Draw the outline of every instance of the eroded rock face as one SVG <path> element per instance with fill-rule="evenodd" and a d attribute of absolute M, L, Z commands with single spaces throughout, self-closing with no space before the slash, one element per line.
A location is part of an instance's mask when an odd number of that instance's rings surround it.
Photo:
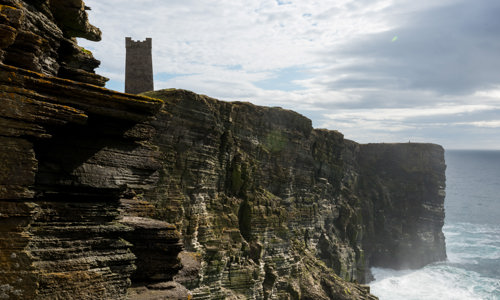
<path fill-rule="evenodd" d="M 411 257 L 406 266 L 418 266 L 444 258 L 444 241 L 442 237 L 444 168 L 442 148 L 436 145 L 406 144 L 380 146 L 392 160 L 386 161 L 375 146 L 358 144 L 343 139 L 343 135 L 335 131 L 313 129 L 309 120 L 296 113 L 277 108 L 258 107 L 247 103 L 227 103 L 181 90 L 167 90 L 145 94 L 163 99 L 166 103 L 153 125 L 158 130 L 154 142 L 163 154 L 161 177 L 156 189 L 146 196 L 156 207 L 157 217 L 176 224 L 181 230 L 185 247 L 203 257 L 199 277 L 186 284 L 198 299 L 239 298 L 272 299 L 282 297 L 301 299 L 366 299 L 373 297 L 358 286 L 345 281 L 364 282 L 369 276 L 368 267 L 374 265 L 392 267 L 397 265 L 387 259 L 394 255 L 402 262 Z M 376 199 L 376 190 L 384 190 L 385 203 Z M 401 226 L 412 226 L 417 229 L 405 232 L 400 230 Z M 381 236 L 390 236 L 391 242 L 377 241 Z M 381 259 L 381 253 L 387 253 L 386 260 Z M 399 222 L 404 225 L 388 227 Z M 378 166 L 371 174 L 372 166 Z M 385 217 L 384 211 L 392 214 Z"/>
<path fill-rule="evenodd" d="M 48 76 L 5 65 L 0 65 L 0 98 L 2 105 L 0 112 L 0 175 L 0 286 L 4 286 L 1 296 L 13 299 L 46 299 L 50 298 L 73 299 L 124 298 L 130 283 L 130 278 L 136 268 L 136 257 L 130 250 L 131 244 L 122 238 L 132 229 L 118 222 L 121 216 L 120 199 L 127 190 L 140 190 L 150 188 L 158 179 L 158 153 L 153 146 L 145 142 L 151 135 L 140 122 L 144 122 L 159 109 L 161 101 L 113 92 L 98 87 Z"/>
<path fill-rule="evenodd" d="M 367 293 L 342 280 L 362 280 L 364 272 L 357 259 L 363 252 L 357 238 L 351 239 L 347 231 L 362 230 L 357 219 L 359 208 L 351 204 L 351 199 L 341 196 L 343 172 L 342 151 L 343 136 L 338 132 L 313 129 L 309 120 L 296 113 L 276 108 L 259 107 L 246 103 L 226 103 L 188 92 L 175 90 L 148 94 L 165 100 L 164 108 L 154 123 L 158 134 L 154 141 L 164 154 L 162 175 L 157 188 L 149 197 L 157 206 L 157 216 L 178 225 L 181 229 L 186 248 L 202 255 L 202 266 L 198 281 L 189 285 L 195 298 L 210 299 L 237 297 L 262 299 L 284 297 L 303 299 L 361 299 L 371 297 Z M 324 256 L 324 261 L 318 260 L 318 255 Z"/>
<path fill-rule="evenodd" d="M 157 112 L 162 104 L 159 100 L 113 92 L 88 83 L 103 84 L 101 77 L 92 73 L 98 62 L 88 53 L 83 53 L 72 36 L 97 37 L 98 32 L 87 24 L 82 1 L 13 1 L 0 1 L 0 281 L 0 299 L 125 299 L 138 258 L 131 250 L 133 244 L 123 239 L 135 229 L 118 221 L 125 215 L 120 200 L 123 196 L 130 201 L 140 202 L 141 191 L 152 187 L 158 179 L 159 154 L 154 146 L 146 141 L 154 135 L 154 128 L 144 123 Z M 61 9 L 75 15 L 77 27 L 67 27 L 67 19 L 60 17 Z M 68 70 L 85 76 L 66 76 Z M 173 244 L 179 244 L 178 235 L 172 234 Z M 53 75 L 74 79 L 69 81 Z"/>
<path fill-rule="evenodd" d="M 190 289 L 196 299 L 242 298 L 271 299 L 282 297 L 293 299 L 374 299 L 368 289 L 349 281 L 364 281 L 369 266 L 417 266 L 444 258 L 444 243 L 441 232 L 444 173 L 442 150 L 439 146 L 415 144 L 385 145 L 361 145 L 345 140 L 339 132 L 313 129 L 309 120 L 291 111 L 256 106 L 246 103 L 226 103 L 185 91 L 175 90 L 157 92 L 151 95 L 166 100 L 155 120 L 147 121 L 163 104 L 158 100 L 117 93 L 0 64 L 2 91 L 2 147 L 1 208 L 2 281 L 10 298 L 125 298 L 132 277 L 150 283 L 130 290 L 130 295 L 138 299 L 152 297 L 189 297 L 189 293 L 177 284 L 161 282 L 173 278 Z M 137 217 L 153 217 L 176 224 L 182 235 L 186 252 L 181 257 L 187 268 L 174 276 L 180 266 L 176 253 L 182 249 L 174 226 Z"/>
<path fill-rule="evenodd" d="M 133 282 L 141 282 L 150 283 L 171 281 L 181 267 L 180 261 L 177 256 L 182 249 L 182 245 L 180 242 L 180 236 L 174 225 L 164 222 L 147 218 L 126 216 L 119 221 L 133 229 L 124 235 L 125 239 L 133 244 L 132 251 L 137 257 L 136 263 L 137 269 L 132 276 Z"/>

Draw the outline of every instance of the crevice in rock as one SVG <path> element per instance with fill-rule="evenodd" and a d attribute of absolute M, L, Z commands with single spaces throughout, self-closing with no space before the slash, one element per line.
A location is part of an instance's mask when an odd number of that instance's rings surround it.
<path fill-rule="evenodd" d="M 238 212 L 238 221 L 240 233 L 247 242 L 251 242 L 252 238 L 252 216 L 251 207 L 248 200 L 243 200 L 241 204 L 240 205 Z"/>

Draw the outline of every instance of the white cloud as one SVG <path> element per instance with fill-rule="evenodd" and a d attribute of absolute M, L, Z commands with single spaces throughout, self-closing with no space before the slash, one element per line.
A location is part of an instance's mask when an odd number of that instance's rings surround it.
<path fill-rule="evenodd" d="M 463 122 L 455 123 L 458 125 L 465 125 L 478 127 L 489 128 L 500 128 L 500 120 L 493 120 L 491 121 L 486 121 L 468 122 Z"/>
<path fill-rule="evenodd" d="M 129 2 L 125 5 L 119 0 L 104 1 L 87 0 L 86 4 L 91 7 L 90 20 L 104 31 L 103 40 L 100 44 L 91 46 L 96 52 L 96 56 L 103 60 L 103 68 L 123 69 L 124 45 L 124 36 L 132 36 L 135 40 L 151 36 L 153 40 L 156 72 L 185 73 L 202 72 L 205 65 L 214 66 L 240 65 L 245 71 L 252 72 L 312 64 L 318 59 L 311 53 L 361 34 L 383 31 L 389 27 L 388 22 L 373 12 L 389 5 L 390 1 L 376 1 L 357 11 L 352 8 L 354 1 L 301 1 L 286 5 L 278 5 L 276 1 L 263 0 L 251 1 L 139 1 Z M 90 42 L 80 41 L 87 46 Z"/>
<path fill-rule="evenodd" d="M 472 67 L 466 63 L 477 47 L 461 47 L 464 39 L 450 39 L 464 36 L 475 23 L 460 25 L 460 18 L 448 15 L 438 18 L 438 13 L 460 11 L 448 9 L 462 5 L 478 5 L 478 12 L 485 3 L 473 4 L 459 0 L 430 1 L 388 0 L 340 0 L 336 1 L 304 0 L 277 1 L 273 0 L 168 0 L 106 1 L 86 0 L 86 5 L 93 9 L 89 13 L 90 22 L 103 30 L 103 39 L 99 44 L 80 39 L 80 44 L 92 51 L 102 63 L 98 73 L 111 78 L 110 87 L 123 87 L 125 52 L 124 37 L 129 36 L 136 40 L 152 37 L 156 88 L 183 88 L 224 100 L 239 100 L 296 110 L 312 118 L 315 125 L 339 130 L 355 140 L 373 142 L 391 139 L 404 141 L 409 135 L 444 144 L 468 143 L 475 135 L 451 138 L 452 133 L 442 128 L 467 124 L 475 128 L 497 128 L 500 96 L 500 78 L 496 79 L 492 70 L 498 70 L 493 63 L 487 64 L 488 53 L 498 53 L 494 40 L 481 40 L 480 59 L 471 59 Z M 447 25 L 443 43 L 448 45 L 446 51 L 463 49 L 461 54 L 443 52 L 436 45 L 422 43 L 440 38 L 441 24 Z M 462 86 L 468 90 L 458 96 L 446 92 Z M 484 77 L 490 82 L 497 80 L 497 88 L 486 85 L 478 87 Z M 297 78 L 282 75 L 288 70 L 295 70 Z M 483 19 L 470 17 L 466 22 L 483 22 Z M 454 62 L 455 56 L 460 58 L 464 52 L 466 61 Z M 288 81 L 286 85 L 271 86 L 281 80 Z M 481 73 L 482 67 L 490 65 L 490 72 Z M 480 34 L 471 30 L 469 35 L 480 38 Z M 391 42 L 395 35 L 400 36 L 395 42 Z M 441 132 L 449 133 L 450 137 L 444 137 Z M 494 27 L 499 22 L 491 21 Z"/>
<path fill-rule="evenodd" d="M 347 110 L 342 111 L 330 114 L 325 114 L 325 117 L 332 119 L 361 119 L 373 121 L 402 121 L 413 118 L 424 117 L 435 117 L 437 116 L 442 117 L 448 115 L 458 115 L 462 114 L 490 110 L 495 109 L 495 107 L 484 105 L 454 105 L 452 106 L 422 107 L 379 109 L 369 109 Z"/>

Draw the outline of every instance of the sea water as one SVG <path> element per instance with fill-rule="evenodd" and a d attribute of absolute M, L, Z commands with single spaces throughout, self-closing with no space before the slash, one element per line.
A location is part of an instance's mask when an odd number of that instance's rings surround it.
<path fill-rule="evenodd" d="M 500 300 L 500 151 L 480 151 L 450 150 L 445 153 L 447 168 L 446 174 L 447 182 L 445 205 L 445 225 L 443 229 L 446 239 L 447 261 L 429 265 L 419 270 L 403 270 L 399 271 L 377 268 L 371 269 L 376 279 L 370 283 L 372 293 L 382 300 L 425 300 L 429 299 L 450 300 Z"/>

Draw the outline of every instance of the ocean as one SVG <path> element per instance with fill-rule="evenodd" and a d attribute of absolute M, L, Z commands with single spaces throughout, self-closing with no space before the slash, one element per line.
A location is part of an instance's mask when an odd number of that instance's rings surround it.
<path fill-rule="evenodd" d="M 445 224 L 443 231 L 445 235 L 448 260 L 444 262 L 435 263 L 418 270 L 395 270 L 376 268 L 371 269 L 376 279 L 370 283 L 372 293 L 383 300 L 500 300 L 500 151 L 447 150 L 445 153 L 447 182 L 445 204 Z"/>

